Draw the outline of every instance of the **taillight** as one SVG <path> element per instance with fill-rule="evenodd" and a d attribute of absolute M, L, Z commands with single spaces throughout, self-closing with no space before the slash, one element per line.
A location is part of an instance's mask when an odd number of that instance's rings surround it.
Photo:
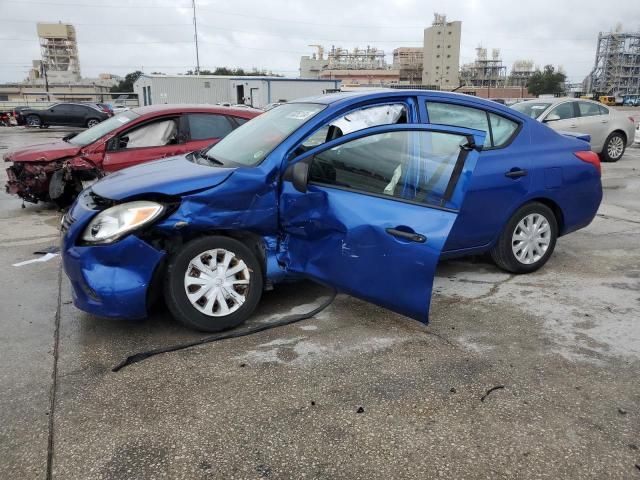
<path fill-rule="evenodd" d="M 592 164 L 596 169 L 601 176 L 601 164 L 599 156 L 595 152 L 589 151 L 577 151 L 579 152 L 574 152 L 575 156 L 584 162 Z"/>

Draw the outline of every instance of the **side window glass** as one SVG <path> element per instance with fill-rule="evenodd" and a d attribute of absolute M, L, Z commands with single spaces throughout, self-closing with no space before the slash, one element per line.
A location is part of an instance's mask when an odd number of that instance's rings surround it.
<path fill-rule="evenodd" d="M 240 126 L 247 122 L 250 119 L 248 119 L 241 117 L 233 117 L 236 123 Z"/>
<path fill-rule="evenodd" d="M 232 131 L 233 128 L 229 120 L 224 115 L 208 114 L 187 114 L 190 132 L 191 140 L 201 140 L 218 138 L 222 138 Z"/>
<path fill-rule="evenodd" d="M 518 127 L 518 123 L 496 114 L 489 113 L 489 117 L 491 126 L 491 130 L 493 138 L 493 147 L 499 147 L 505 145 L 511 138 Z"/>
<path fill-rule="evenodd" d="M 551 117 L 556 120 L 562 120 L 567 119 L 574 118 L 575 114 L 574 113 L 574 102 L 567 102 L 562 104 L 561 104 L 556 107 L 547 115 L 547 119 Z"/>
<path fill-rule="evenodd" d="M 484 146 L 491 146 L 491 139 L 489 133 L 489 128 L 486 111 L 474 108 L 451 104 L 434 102 L 426 102 L 429 123 L 455 126 L 474 129 L 486 132 Z"/>
<path fill-rule="evenodd" d="M 315 155 L 310 166 L 309 181 L 313 183 L 349 189 L 367 194 L 387 196 L 410 201 L 439 206 L 443 203 L 445 192 L 461 150 L 460 146 L 468 141 L 463 136 L 439 132 L 417 131 L 397 131 L 363 137 L 335 147 Z"/>
<path fill-rule="evenodd" d="M 587 102 L 578 102 L 579 111 L 581 117 L 586 117 L 600 115 L 600 109 L 598 105 Z"/>
<path fill-rule="evenodd" d="M 176 119 L 170 119 L 151 123 L 129 131 L 120 136 L 118 148 L 123 149 L 166 146 L 178 143 L 177 138 L 178 129 Z"/>
<path fill-rule="evenodd" d="M 387 104 L 354 110 L 322 127 L 305 140 L 298 150 L 298 154 L 329 141 L 359 130 L 376 126 L 392 124 L 407 123 L 407 111 L 404 104 Z"/>

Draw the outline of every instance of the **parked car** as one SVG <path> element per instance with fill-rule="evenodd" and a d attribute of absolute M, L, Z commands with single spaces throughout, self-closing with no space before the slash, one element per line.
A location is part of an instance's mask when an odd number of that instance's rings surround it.
<path fill-rule="evenodd" d="M 577 132 L 588 134 L 591 139 L 591 149 L 600 155 L 602 161 L 613 162 L 618 161 L 623 155 L 627 146 L 633 143 L 635 123 L 634 118 L 612 108 L 607 107 L 597 102 L 583 99 L 559 98 L 555 99 L 538 99 L 521 102 L 512 106 L 513 109 L 539 121 L 558 131 Z"/>
<path fill-rule="evenodd" d="M 131 108 L 121 103 L 115 103 L 112 107 L 114 114 L 117 114 L 126 111 L 130 110 Z"/>
<path fill-rule="evenodd" d="M 25 118 L 26 126 L 35 127 L 46 128 L 50 126 L 66 126 L 85 127 L 90 128 L 109 118 L 111 115 L 103 111 L 94 104 L 70 103 L 58 103 L 44 109 L 26 109 L 21 111 L 21 115 Z"/>
<path fill-rule="evenodd" d="M 13 109 L 13 114 L 14 118 L 16 121 L 17 125 L 24 125 L 26 124 L 26 120 L 24 114 L 23 116 L 23 112 L 28 110 L 32 107 L 22 106 L 18 106 Z"/>
<path fill-rule="evenodd" d="M 83 192 L 63 219 L 63 265 L 73 287 L 76 307 L 101 317 L 145 318 L 149 304 L 161 290 L 173 317 L 191 327 L 210 332 L 237 326 L 253 313 L 265 287 L 294 275 L 303 276 L 427 323 L 433 277 L 439 259 L 490 252 L 497 265 L 511 273 L 529 273 L 546 264 L 559 237 L 590 224 L 602 199 L 599 156 L 589 150 L 588 137 L 563 136 L 523 114 L 494 102 L 455 93 L 414 90 L 398 90 L 325 95 L 287 103 L 259 116 L 208 149 L 122 170 L 99 181 Z"/>
<path fill-rule="evenodd" d="M 111 105 L 104 103 L 96 103 L 95 105 L 100 109 L 106 113 L 110 114 L 110 116 L 113 116 L 115 112 Z"/>
<path fill-rule="evenodd" d="M 68 204 L 87 183 L 120 169 L 148 161 L 201 149 L 215 143 L 238 126 L 263 112 L 257 110 L 204 106 L 159 105 L 143 107 L 124 112 L 78 134 L 72 134 L 59 141 L 9 151 L 4 156 L 5 161 L 14 163 L 7 169 L 8 177 L 6 191 L 33 203 L 52 200 L 63 206 Z"/>

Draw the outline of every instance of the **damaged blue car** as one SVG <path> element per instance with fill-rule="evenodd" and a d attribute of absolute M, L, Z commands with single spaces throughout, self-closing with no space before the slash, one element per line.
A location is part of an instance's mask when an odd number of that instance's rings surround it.
<path fill-rule="evenodd" d="M 100 317 L 144 318 L 152 301 L 162 294 L 174 318 L 190 327 L 211 332 L 238 326 L 253 313 L 265 288 L 293 276 L 303 276 L 426 323 L 436 266 L 440 259 L 489 252 L 498 266 L 513 273 L 528 273 L 540 268 L 550 258 L 558 237 L 585 226 L 594 218 L 602 197 L 599 158 L 589 149 L 588 136 L 560 134 L 516 111 L 496 103 L 458 94 L 415 90 L 392 90 L 375 92 L 331 94 L 284 104 L 246 123 L 211 148 L 138 166 L 113 173 L 82 192 L 63 220 L 63 264 L 72 286 L 75 306 Z"/>

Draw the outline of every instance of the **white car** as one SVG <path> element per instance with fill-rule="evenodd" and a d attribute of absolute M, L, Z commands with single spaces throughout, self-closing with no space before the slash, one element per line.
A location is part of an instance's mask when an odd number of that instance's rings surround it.
<path fill-rule="evenodd" d="M 548 125 L 552 129 L 559 131 L 581 133 L 591 135 L 591 150 L 598 153 L 603 161 L 616 162 L 622 157 L 627 146 L 632 144 L 636 135 L 635 119 L 623 112 L 594 101 L 571 98 L 540 98 L 514 104 L 512 108 Z"/>

